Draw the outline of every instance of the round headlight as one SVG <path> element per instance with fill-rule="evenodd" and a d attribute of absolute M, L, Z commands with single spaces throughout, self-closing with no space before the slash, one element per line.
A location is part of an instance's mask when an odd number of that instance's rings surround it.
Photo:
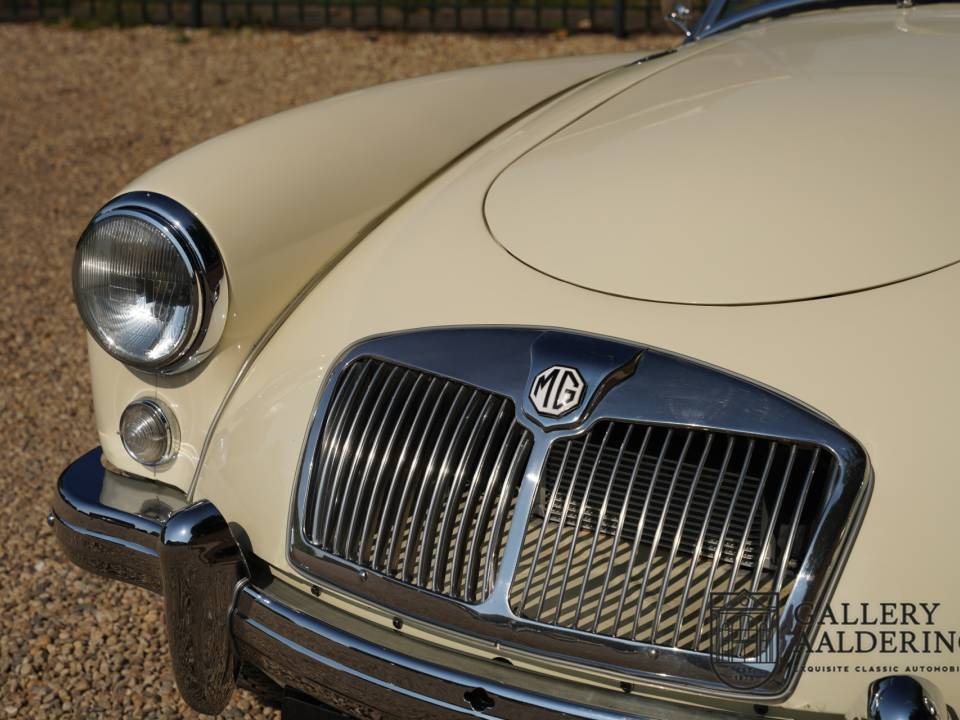
<path fill-rule="evenodd" d="M 179 440 L 179 431 L 174 414 L 159 401 L 148 399 L 142 399 L 129 404 L 121 415 L 119 431 L 122 443 L 128 454 L 139 463 L 149 466 L 159 465 L 172 459 L 178 450 Z"/>
<path fill-rule="evenodd" d="M 208 233 L 191 213 L 171 199 L 151 193 L 128 193 L 113 200 L 96 215 L 78 241 L 73 270 L 74 295 L 81 317 L 96 340 L 110 355 L 138 369 L 173 373 L 195 364 L 213 349 L 225 319 L 226 292 L 221 258 Z"/>

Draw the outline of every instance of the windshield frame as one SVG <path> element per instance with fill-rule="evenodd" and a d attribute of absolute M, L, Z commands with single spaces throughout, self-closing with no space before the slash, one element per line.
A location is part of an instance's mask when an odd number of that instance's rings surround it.
<path fill-rule="evenodd" d="M 708 37 L 753 21 L 810 10 L 867 5 L 886 6 L 890 4 L 881 0 L 772 0 L 757 5 L 725 18 L 720 19 L 724 10 L 732 0 L 711 0 L 687 40 L 689 42 Z"/>

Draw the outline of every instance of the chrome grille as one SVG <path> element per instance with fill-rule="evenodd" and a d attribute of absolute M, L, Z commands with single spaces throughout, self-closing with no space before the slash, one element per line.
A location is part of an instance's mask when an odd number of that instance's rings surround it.
<path fill-rule="evenodd" d="M 709 636 L 703 630 L 711 593 L 749 591 L 788 596 L 800 561 L 806 553 L 810 527 L 837 472 L 833 457 L 816 447 L 717 432 L 602 420 L 589 433 L 553 442 L 542 473 L 539 505 L 530 516 L 510 598 L 515 614 L 538 622 L 655 645 L 702 652 L 709 652 Z"/>
<path fill-rule="evenodd" d="M 359 358 L 344 371 L 332 397 L 313 464 L 304 525 L 307 542 L 338 557 L 403 582 L 470 603 L 481 602 L 492 588 L 515 508 L 516 497 L 532 443 L 530 433 L 516 422 L 513 401 L 451 379 L 371 358 Z"/>
<path fill-rule="evenodd" d="M 806 654 L 789 620 L 801 608 L 823 604 L 855 536 L 873 485 L 868 459 L 857 442 L 823 416 L 749 380 L 656 349 L 561 330 L 509 327 L 428 328 L 367 338 L 344 352 L 321 390 L 309 429 L 299 476 L 290 537 L 290 561 L 304 575 L 397 614 L 541 655 L 548 664 L 554 658 L 726 693 L 730 678 L 719 678 L 710 644 L 714 619 L 747 596 L 751 614 L 770 598 L 778 598 L 783 659 L 749 694 L 764 697 L 789 691 Z M 540 415 L 530 394 L 534 377 L 553 366 L 575 367 L 586 385 L 580 406 L 561 418 Z M 720 642 L 724 657 L 760 659 L 762 638 L 754 644 Z"/>

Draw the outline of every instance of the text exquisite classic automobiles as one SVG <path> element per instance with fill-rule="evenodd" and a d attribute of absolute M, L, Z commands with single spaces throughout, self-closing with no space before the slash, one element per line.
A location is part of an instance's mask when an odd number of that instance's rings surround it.
<path fill-rule="evenodd" d="M 379 718 L 721 718 L 956 718 L 960 588 L 952 544 L 959 492 L 954 459 L 960 284 L 957 189 L 960 183 L 960 6 L 851 5 L 790 0 L 757 5 L 715 0 L 681 49 L 643 58 L 617 55 L 531 62 L 450 73 L 357 92 L 262 120 L 202 144 L 148 172 L 100 209 L 78 241 L 73 279 L 76 301 L 87 328 L 100 447 L 74 462 L 60 478 L 50 521 L 71 559 L 87 569 L 162 593 L 175 677 L 186 701 L 200 712 L 218 713 L 239 682 L 294 712 Z"/>

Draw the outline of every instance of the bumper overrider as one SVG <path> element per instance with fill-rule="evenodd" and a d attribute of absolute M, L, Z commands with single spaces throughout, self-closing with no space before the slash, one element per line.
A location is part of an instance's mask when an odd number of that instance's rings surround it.
<path fill-rule="evenodd" d="M 242 530 L 229 524 L 210 501 L 189 503 L 162 493 L 162 487 L 148 480 L 121 476 L 103 468 L 99 447 L 76 460 L 61 474 L 49 520 L 71 561 L 90 572 L 143 587 L 164 596 L 166 629 L 176 681 L 186 702 L 201 713 L 215 714 L 222 710 L 233 692 L 241 665 L 251 666 L 264 673 L 292 698 L 290 707 L 304 708 L 303 695 L 318 702 L 311 712 L 296 717 L 447 718 L 458 716 L 546 719 L 569 718 L 623 719 L 629 715 L 590 708 L 460 671 L 443 662 L 443 650 L 435 650 L 431 661 L 409 656 L 344 629 L 350 623 L 324 603 L 270 576 L 243 547 Z M 717 717 L 713 713 L 693 712 L 683 717 Z"/>

